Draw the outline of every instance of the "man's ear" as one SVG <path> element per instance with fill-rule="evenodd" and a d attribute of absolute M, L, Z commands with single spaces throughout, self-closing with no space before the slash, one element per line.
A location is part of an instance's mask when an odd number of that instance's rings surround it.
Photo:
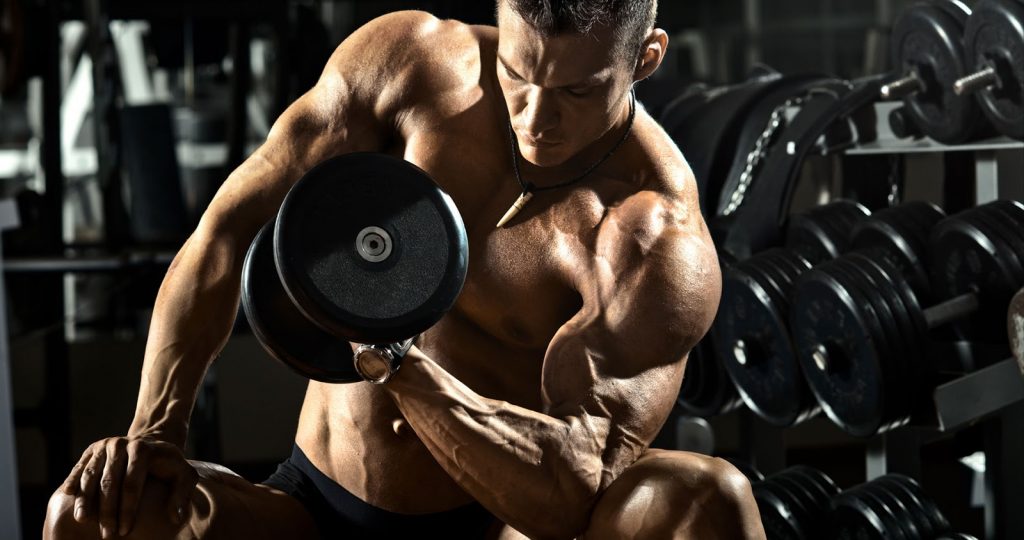
<path fill-rule="evenodd" d="M 668 35 L 663 29 L 653 28 L 644 41 L 642 51 L 636 62 L 633 79 L 636 82 L 645 79 L 651 75 L 657 70 L 664 58 L 668 44 Z"/>

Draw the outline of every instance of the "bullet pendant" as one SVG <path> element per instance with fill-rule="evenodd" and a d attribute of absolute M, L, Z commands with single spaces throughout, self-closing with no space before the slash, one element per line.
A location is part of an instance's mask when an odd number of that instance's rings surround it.
<path fill-rule="evenodd" d="M 496 228 L 500 228 L 517 215 L 532 197 L 533 193 L 529 191 L 524 191 L 507 211 L 498 223 L 497 222 Z"/>

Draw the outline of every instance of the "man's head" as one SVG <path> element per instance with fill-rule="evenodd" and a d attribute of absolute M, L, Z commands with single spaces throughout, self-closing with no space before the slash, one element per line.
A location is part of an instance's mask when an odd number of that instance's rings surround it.
<path fill-rule="evenodd" d="M 503 3 L 543 35 L 552 36 L 569 34 L 586 35 L 596 28 L 606 27 L 611 30 L 618 54 L 626 61 L 632 62 L 654 24 L 657 10 L 657 0 L 498 0 L 499 15 Z"/>
<path fill-rule="evenodd" d="M 648 76 L 656 70 L 664 55 L 668 40 L 664 31 L 652 28 L 658 0 L 497 0 L 499 35 L 497 73 L 523 157 L 536 165 L 550 166 L 562 163 L 602 136 L 622 117 L 631 84 Z"/>

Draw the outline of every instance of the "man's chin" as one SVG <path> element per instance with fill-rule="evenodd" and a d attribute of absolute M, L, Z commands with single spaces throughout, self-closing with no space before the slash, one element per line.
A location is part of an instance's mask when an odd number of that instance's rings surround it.
<path fill-rule="evenodd" d="M 522 147 L 521 152 L 523 159 L 533 165 L 540 167 L 554 167 L 562 164 L 570 157 L 566 155 L 559 149 L 550 148 L 550 149 L 531 147 Z"/>

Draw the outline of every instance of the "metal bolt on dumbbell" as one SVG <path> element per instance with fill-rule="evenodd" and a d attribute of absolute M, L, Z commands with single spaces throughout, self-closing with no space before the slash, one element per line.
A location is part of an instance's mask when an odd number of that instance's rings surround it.
<path fill-rule="evenodd" d="M 952 89 L 957 96 L 975 95 L 984 113 L 999 132 L 1009 137 L 1024 141 L 1024 0 L 981 0 L 976 5 L 965 26 L 964 39 L 969 69 L 974 70 L 953 82 Z"/>

